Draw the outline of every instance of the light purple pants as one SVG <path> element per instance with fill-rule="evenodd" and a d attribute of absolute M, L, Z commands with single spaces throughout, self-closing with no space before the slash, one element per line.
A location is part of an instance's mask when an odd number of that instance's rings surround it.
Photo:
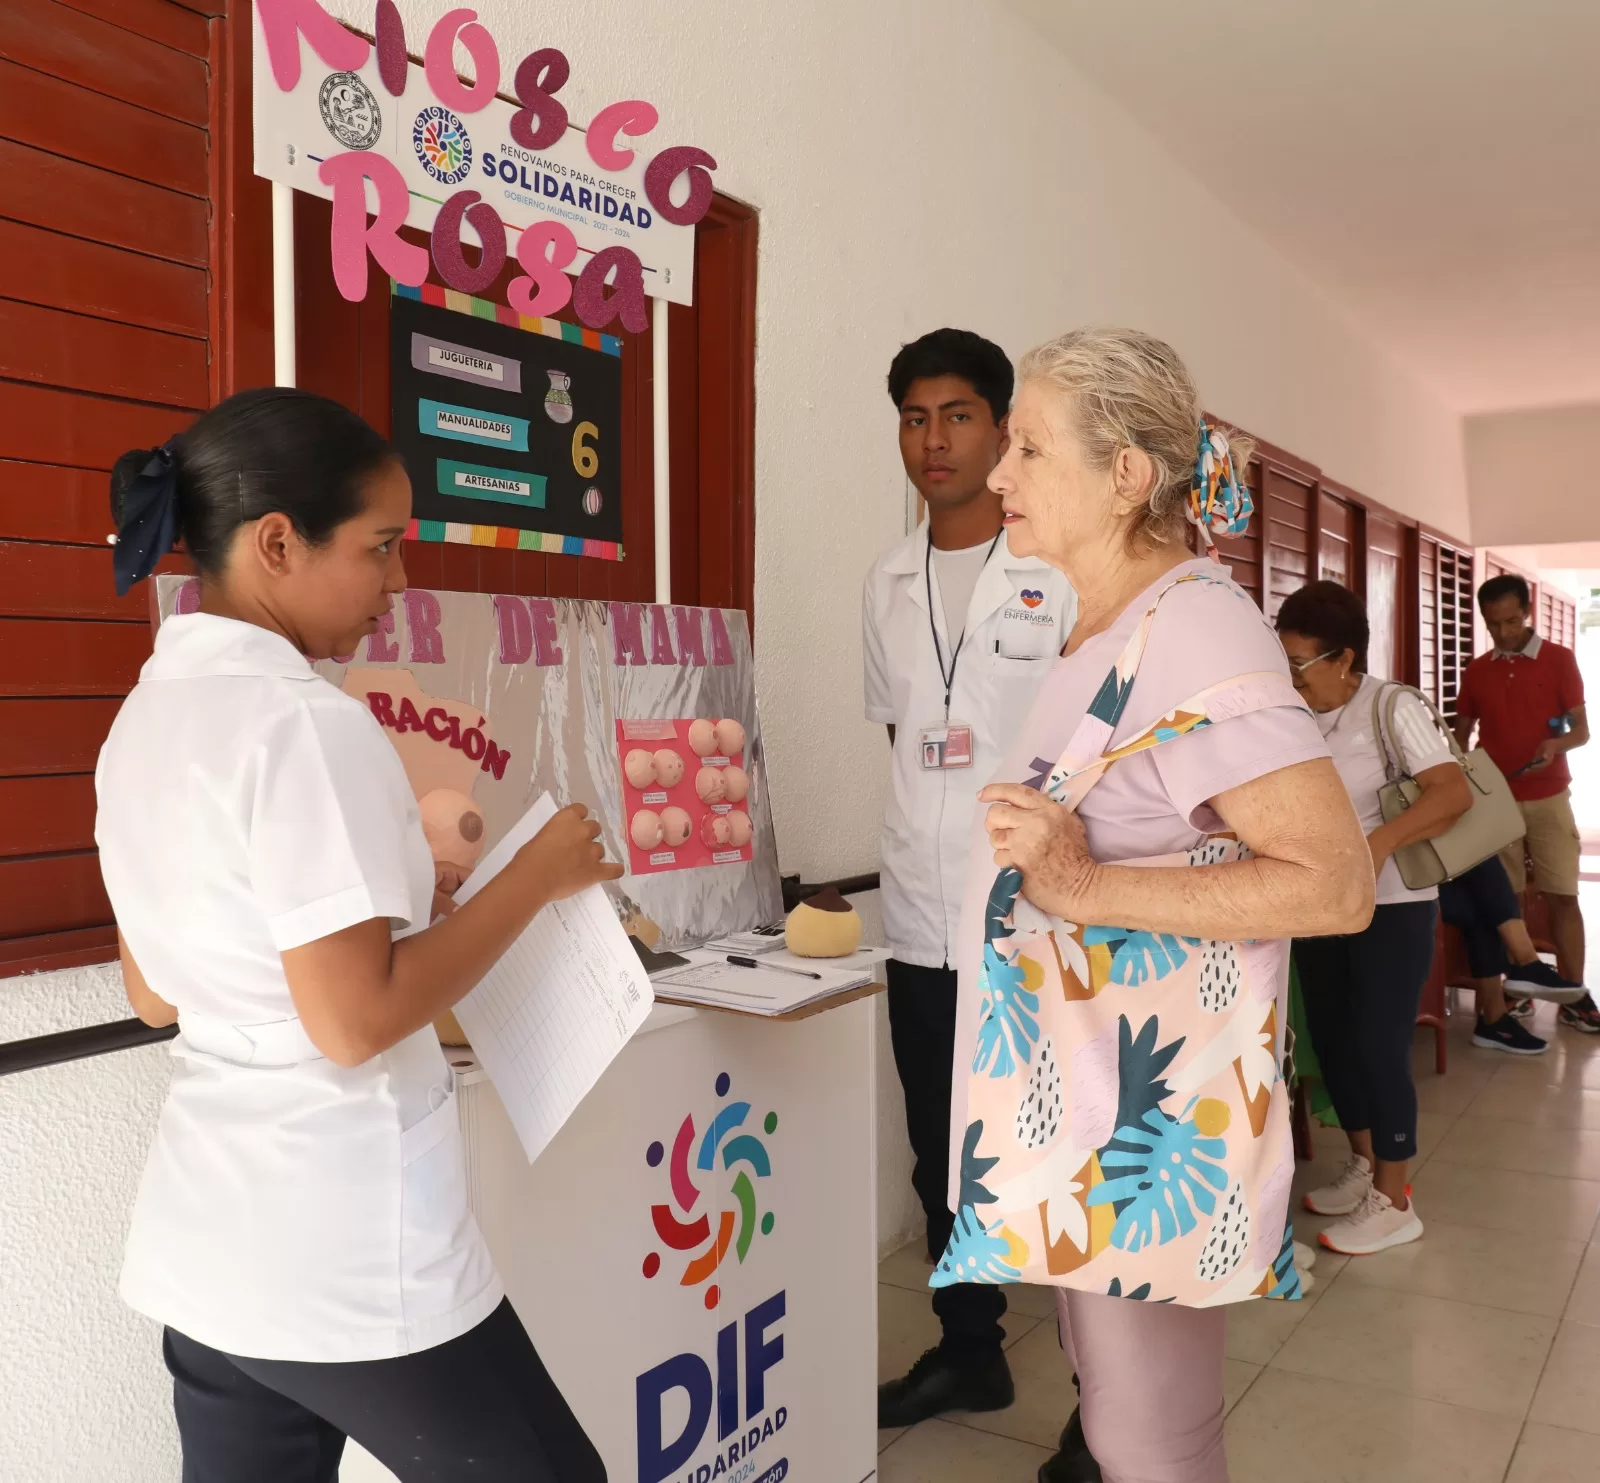
<path fill-rule="evenodd" d="M 1079 1377 L 1082 1422 L 1088 1445 L 1107 1483 L 1229 1483 L 1223 1433 L 1226 1308 L 1198 1309 L 1057 1289 L 1061 1342 Z"/>

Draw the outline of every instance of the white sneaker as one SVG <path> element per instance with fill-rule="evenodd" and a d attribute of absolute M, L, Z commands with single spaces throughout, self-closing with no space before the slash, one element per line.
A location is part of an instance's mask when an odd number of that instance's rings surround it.
<path fill-rule="evenodd" d="M 1300 1285 L 1301 1297 L 1307 1297 L 1315 1290 L 1316 1278 L 1310 1270 L 1297 1268 L 1297 1275 Z"/>
<path fill-rule="evenodd" d="M 1302 1201 L 1308 1210 L 1321 1215 L 1342 1216 L 1355 1211 L 1361 1206 L 1372 1186 L 1372 1165 L 1361 1155 L 1353 1155 L 1337 1179 L 1330 1184 L 1308 1192 Z"/>
<path fill-rule="evenodd" d="M 1423 1225 L 1415 1209 L 1414 1199 L 1404 1210 L 1397 1209 L 1385 1195 L 1371 1187 L 1360 1208 L 1345 1219 L 1335 1222 L 1320 1233 L 1319 1241 L 1331 1250 L 1348 1255 L 1366 1255 L 1419 1239 L 1423 1233 Z"/>
<path fill-rule="evenodd" d="M 1303 1275 L 1309 1272 L 1316 1262 L 1317 1256 L 1316 1248 L 1298 1240 L 1293 1240 L 1293 1264 Z"/>

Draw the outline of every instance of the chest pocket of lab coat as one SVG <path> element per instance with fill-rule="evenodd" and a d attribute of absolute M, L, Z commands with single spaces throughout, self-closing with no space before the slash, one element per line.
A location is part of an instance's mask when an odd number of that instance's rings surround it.
<path fill-rule="evenodd" d="M 1041 608 L 1037 616 L 1030 611 L 1026 617 L 1012 617 L 1003 612 L 995 625 L 990 657 L 992 669 L 999 674 L 1009 676 L 1041 675 L 1064 643 L 1065 635 L 1060 632 L 1059 618 Z M 1050 621 L 1037 621 L 1037 617 L 1048 617 Z"/>

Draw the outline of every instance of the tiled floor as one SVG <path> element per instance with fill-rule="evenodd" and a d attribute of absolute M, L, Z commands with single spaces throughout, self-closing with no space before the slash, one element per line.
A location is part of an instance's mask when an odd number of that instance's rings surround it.
<path fill-rule="evenodd" d="M 1553 1008 L 1541 1007 L 1534 1028 L 1555 1040 L 1545 1057 L 1522 1060 L 1471 1047 L 1470 995 L 1451 1021 L 1448 1075 L 1434 1075 L 1431 1037 L 1417 1036 L 1416 1065 L 1422 1112 L 1414 1193 L 1427 1233 L 1416 1245 L 1357 1260 L 1320 1253 L 1313 1296 L 1299 1304 L 1253 1303 L 1233 1311 L 1229 1342 L 1227 1430 L 1233 1483 L 1600 1483 L 1600 1040 L 1555 1030 Z M 1071 1403 L 1070 1376 L 1056 1342 L 1050 1293 L 1017 1288 L 1006 1330 L 1018 1401 L 1003 1414 L 951 1418 L 880 1436 L 882 1483 L 1029 1483 L 1052 1450 Z M 927 1266 L 914 1246 L 883 1262 L 880 1277 L 880 1378 L 900 1374 L 938 1335 L 926 1292 Z M 1341 1135 L 1321 1129 L 1315 1162 L 1301 1167 L 1295 1195 L 1328 1177 L 1346 1155 Z M 1307 1241 L 1326 1222 L 1300 1211 L 1295 1229 Z"/>

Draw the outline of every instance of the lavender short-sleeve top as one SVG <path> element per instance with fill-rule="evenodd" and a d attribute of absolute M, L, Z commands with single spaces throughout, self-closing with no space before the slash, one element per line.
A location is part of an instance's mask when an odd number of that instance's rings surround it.
<path fill-rule="evenodd" d="M 1288 677 L 1287 658 L 1265 616 L 1216 563 L 1200 558 L 1175 569 L 1134 599 L 1111 627 L 1053 665 L 994 781 L 1032 782 L 1057 761 L 1132 632 L 1162 588 L 1184 575 L 1203 574 L 1217 580 L 1182 584 L 1162 600 L 1115 742 L 1132 737 L 1199 690 L 1241 674 L 1268 671 Z M 1105 864 L 1191 849 L 1205 834 L 1225 827 L 1206 800 L 1270 773 L 1330 753 L 1311 712 L 1302 706 L 1284 705 L 1228 719 L 1113 764 L 1079 807 L 1093 858 Z M 985 896 L 994 874 L 980 809 L 966 896 Z"/>

